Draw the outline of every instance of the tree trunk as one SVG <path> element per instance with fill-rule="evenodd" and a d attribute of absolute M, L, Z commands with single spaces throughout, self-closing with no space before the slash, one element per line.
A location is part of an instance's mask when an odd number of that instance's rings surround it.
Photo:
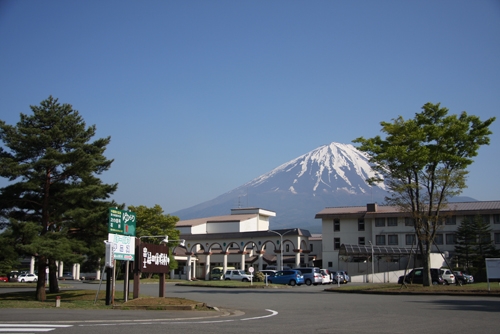
<path fill-rule="evenodd" d="M 39 256 L 38 259 L 38 278 L 35 298 L 39 301 L 45 301 L 46 297 L 45 285 L 46 277 L 46 258 L 43 256 Z"/>
<path fill-rule="evenodd" d="M 49 259 L 49 292 L 52 293 L 57 293 L 59 292 L 58 279 L 58 272 L 56 264 L 54 259 Z"/>
<path fill-rule="evenodd" d="M 425 252 L 421 255 L 423 255 L 422 261 L 423 259 L 423 286 L 432 286 L 432 278 L 430 273 L 431 261 L 430 257 L 431 249 L 431 243 L 427 242 L 425 244 Z"/>

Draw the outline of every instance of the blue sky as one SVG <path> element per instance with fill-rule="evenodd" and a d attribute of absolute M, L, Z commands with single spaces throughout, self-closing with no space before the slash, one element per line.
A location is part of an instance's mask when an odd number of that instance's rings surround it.
<path fill-rule="evenodd" d="M 0 5 L 0 118 L 10 124 L 18 123 L 20 113 L 30 113 L 29 105 L 36 105 L 51 95 L 79 110 L 88 125 L 96 124 L 98 137 L 112 136 L 105 156 L 115 160 L 111 169 L 101 177 L 106 182 L 120 184 L 113 199 L 128 205 L 160 205 L 169 213 L 209 200 L 320 146 L 331 142 L 350 143 L 359 136 L 371 137 L 380 134 L 380 122 L 399 117 L 412 118 L 426 102 L 440 103 L 454 113 L 467 112 L 485 119 L 500 114 L 500 0 L 384 1 L 25 1 L 1 1 Z M 481 200 L 499 200 L 500 124 L 498 119 L 493 125 L 490 146 L 482 147 L 470 170 L 468 185 L 463 194 Z"/>

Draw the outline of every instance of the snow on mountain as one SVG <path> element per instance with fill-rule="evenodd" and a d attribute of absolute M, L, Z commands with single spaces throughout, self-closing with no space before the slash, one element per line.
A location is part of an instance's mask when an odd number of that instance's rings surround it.
<path fill-rule="evenodd" d="M 312 151 L 292 160 L 257 178 L 232 191 L 236 192 L 242 188 L 257 187 L 261 186 L 266 190 L 271 191 L 287 190 L 292 193 L 296 194 L 300 191 L 316 193 L 319 192 L 328 192 L 343 191 L 352 194 L 364 194 L 371 191 L 371 187 L 365 180 L 376 175 L 371 169 L 366 154 L 357 150 L 352 144 L 333 143 L 322 146 Z M 385 184 L 380 184 L 378 188 L 386 190 Z M 279 183 L 275 182 L 276 179 L 281 179 Z"/>
<path fill-rule="evenodd" d="M 321 222 L 314 219 L 316 213 L 329 206 L 364 205 L 370 202 L 382 202 L 387 193 L 385 185 L 371 186 L 365 180 L 375 175 L 369 165 L 367 155 L 358 150 L 352 144 L 333 143 L 325 145 L 290 161 L 214 199 L 189 208 L 172 213 L 182 220 L 195 218 L 229 214 L 231 208 L 244 207 L 259 207 L 277 212 L 277 216 L 271 220 L 271 228 L 299 227 L 309 229 L 312 233 L 321 232 Z"/>

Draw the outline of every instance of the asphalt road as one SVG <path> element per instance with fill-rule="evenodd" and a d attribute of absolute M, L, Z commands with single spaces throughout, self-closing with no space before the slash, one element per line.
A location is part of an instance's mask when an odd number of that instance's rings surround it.
<path fill-rule="evenodd" d="M 47 326 L 42 328 L 58 333 L 118 333 L 122 334 L 147 332 L 152 333 L 234 333 L 238 332 L 253 333 L 451 333 L 498 333 L 500 329 L 500 299 L 492 297 L 450 296 L 418 296 L 366 295 L 325 292 L 322 286 L 303 286 L 284 289 L 231 289 L 188 287 L 181 287 L 167 284 L 166 296 L 186 298 L 204 302 L 220 309 L 220 312 L 176 311 L 79 311 L 55 309 L 37 309 L 25 310 L 1 309 L 0 322 L 4 329 L 13 328 L 14 324 L 35 325 L 43 324 Z M 158 285 L 141 285 L 141 294 L 158 295 Z M 84 288 L 95 289 L 96 285 L 75 283 L 75 288 Z M 34 328 L 23 328 L 28 332 Z"/>

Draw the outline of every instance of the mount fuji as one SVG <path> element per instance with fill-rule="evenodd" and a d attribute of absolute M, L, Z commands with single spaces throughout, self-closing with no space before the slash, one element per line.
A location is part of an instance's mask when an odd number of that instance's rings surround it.
<path fill-rule="evenodd" d="M 366 154 L 358 150 L 352 144 L 332 143 L 315 149 L 276 168 L 212 200 L 172 213 L 182 220 L 223 215 L 229 215 L 231 208 L 246 207 L 257 207 L 277 212 L 275 217 L 270 220 L 271 228 L 275 229 L 296 227 L 307 229 L 313 233 L 321 233 L 321 222 L 315 219 L 315 214 L 326 207 L 339 206 L 365 205 L 369 203 L 382 203 L 388 192 L 384 184 L 370 186 L 365 179 L 376 175 L 371 168 Z"/>

